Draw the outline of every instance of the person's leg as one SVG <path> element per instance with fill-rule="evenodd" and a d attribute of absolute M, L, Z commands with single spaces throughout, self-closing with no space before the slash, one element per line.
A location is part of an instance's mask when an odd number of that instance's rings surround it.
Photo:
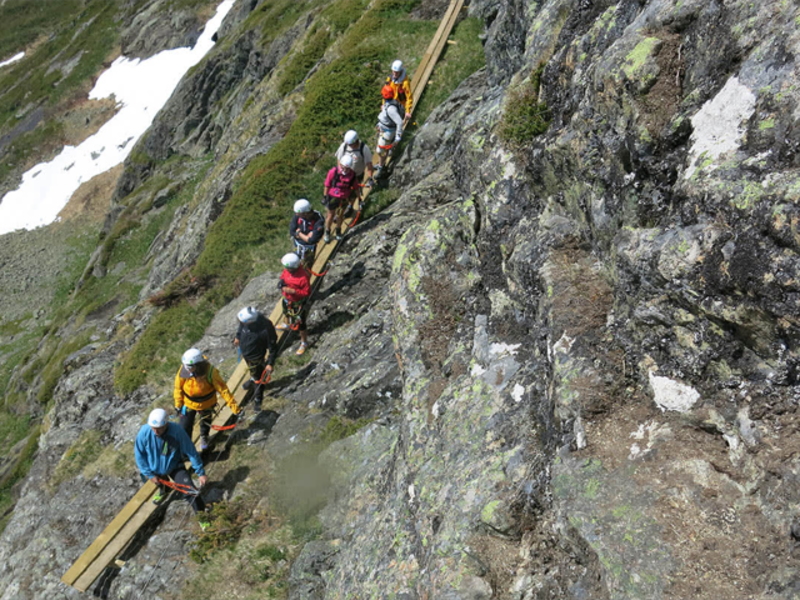
<path fill-rule="evenodd" d="M 255 389 L 254 394 L 254 407 L 256 411 L 260 411 L 264 392 L 264 384 L 255 383 L 260 380 L 264 373 L 265 363 L 263 360 L 252 364 L 248 363 L 249 370 L 251 379 L 254 383 Z"/>
<path fill-rule="evenodd" d="M 180 466 L 172 471 L 169 476 L 175 483 L 185 486 L 189 486 L 194 490 L 196 489 L 189 473 L 184 466 Z M 195 513 L 205 510 L 205 504 L 199 493 L 197 495 L 187 494 L 182 494 Z"/>
<path fill-rule="evenodd" d="M 305 308 L 300 314 L 298 318 L 298 329 L 299 335 L 301 342 L 300 346 L 296 352 L 297 355 L 303 355 L 308 345 L 307 335 L 306 314 Z"/>
<path fill-rule="evenodd" d="M 214 407 L 207 409 L 200 412 L 200 430 L 201 438 L 207 440 L 211 429 L 211 424 L 213 420 L 214 414 Z"/>
<path fill-rule="evenodd" d="M 188 435 L 191 440 L 192 438 L 193 430 L 195 419 L 196 411 L 192 410 L 185 406 L 180 417 L 180 425 Z"/>

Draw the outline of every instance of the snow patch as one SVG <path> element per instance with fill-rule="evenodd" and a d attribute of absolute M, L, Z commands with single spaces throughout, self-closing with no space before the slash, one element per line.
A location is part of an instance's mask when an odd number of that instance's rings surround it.
<path fill-rule="evenodd" d="M 698 168 L 698 162 L 710 159 L 715 160 L 724 154 L 734 151 L 739 147 L 745 133 L 744 124 L 754 112 L 756 99 L 751 90 L 739 82 L 738 77 L 732 77 L 714 98 L 705 103 L 701 109 L 692 118 L 693 132 L 691 137 L 693 144 L 690 150 L 690 164 L 684 175 L 685 180 L 691 178 Z M 710 171 L 717 167 L 708 165 Z"/>
<path fill-rule="evenodd" d="M 0 62 L 0 68 L 11 64 L 16 62 L 20 60 L 25 56 L 25 52 L 19 52 L 19 53 L 4 61 Z"/>
<path fill-rule="evenodd" d="M 650 382 L 654 395 L 654 400 L 662 411 L 669 410 L 680 412 L 686 412 L 692 408 L 695 403 L 699 400 L 700 394 L 692 387 L 666 377 L 657 376 L 650 372 L 649 376 Z"/>
<path fill-rule="evenodd" d="M 186 72 L 201 60 L 214 44 L 212 39 L 235 0 L 224 0 L 218 7 L 215 15 L 206 24 L 203 33 L 193 48 L 179 48 L 161 52 L 145 60 L 120 57 L 99 78 L 89 95 L 90 99 L 115 97 L 119 110 L 101 129 L 78 146 L 65 146 L 61 153 L 50 162 L 37 165 L 24 174 L 20 188 L 6 194 L 0 202 L 0 234 L 23 228 L 30 229 L 51 223 L 81 184 L 123 162 L 139 138 L 150 126 L 155 116 L 167 101 Z"/>
<path fill-rule="evenodd" d="M 511 395 L 515 402 L 519 403 L 522 399 L 525 389 L 523 386 L 518 383 L 515 385 Z"/>

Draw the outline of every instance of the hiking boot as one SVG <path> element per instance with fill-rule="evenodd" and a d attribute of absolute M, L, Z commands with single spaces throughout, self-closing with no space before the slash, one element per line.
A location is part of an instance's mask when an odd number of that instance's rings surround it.
<path fill-rule="evenodd" d="M 166 490 L 158 489 L 152 499 L 153 504 L 158 505 L 162 503 L 166 499 L 167 495 Z"/>
<path fill-rule="evenodd" d="M 335 237 L 337 241 L 341 241 L 343 239 L 344 235 L 341 231 L 342 230 L 337 230 L 335 236 Z"/>
<path fill-rule="evenodd" d="M 331 241 L 331 235 L 329 231 L 326 231 L 324 237 L 324 242 L 326 243 L 330 243 Z"/>
<path fill-rule="evenodd" d="M 302 342 L 299 347 L 295 353 L 298 357 L 304 354 L 307 348 L 307 343 L 303 342 Z"/>
<path fill-rule="evenodd" d="M 262 409 L 262 399 L 257 397 L 254 401 L 253 409 L 254 407 L 254 412 L 259 413 Z"/>
<path fill-rule="evenodd" d="M 208 449 L 209 445 L 209 441 L 207 436 L 201 436 L 200 441 L 200 451 L 202 452 Z"/>
<path fill-rule="evenodd" d="M 254 381 L 251 378 L 242 385 L 243 390 L 250 390 L 254 385 Z"/>

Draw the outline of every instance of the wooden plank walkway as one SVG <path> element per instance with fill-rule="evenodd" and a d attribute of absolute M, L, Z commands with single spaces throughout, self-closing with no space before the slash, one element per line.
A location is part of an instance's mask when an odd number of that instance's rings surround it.
<path fill-rule="evenodd" d="M 137 532 L 159 507 L 150 501 L 157 488 L 148 480 L 111 522 L 61 578 L 62 582 L 79 590 L 85 592 L 130 544 Z M 435 34 L 420 62 L 411 83 L 412 93 L 416 107 L 464 4 L 464 0 L 452 0 Z M 323 275 L 341 242 L 334 240 L 329 243 L 319 242 L 312 271 Z M 241 386 L 250 375 L 245 362 L 240 361 L 227 383 L 237 402 L 241 403 L 247 395 Z M 229 407 L 223 404 L 212 424 L 218 426 L 223 426 L 230 422 L 233 415 Z M 276 325 L 285 320 L 280 300 L 268 318 Z M 279 330 L 276 348 L 281 348 L 290 332 Z M 362 208 L 370 191 L 368 187 L 363 186 L 361 204 L 358 208 Z M 322 278 L 312 275 L 311 281 L 312 293 L 318 286 Z M 346 233 L 353 226 L 354 216 L 344 220 Z M 212 447 L 219 432 L 212 429 L 210 440 Z M 194 444 L 199 444 L 199 431 L 193 435 Z"/>

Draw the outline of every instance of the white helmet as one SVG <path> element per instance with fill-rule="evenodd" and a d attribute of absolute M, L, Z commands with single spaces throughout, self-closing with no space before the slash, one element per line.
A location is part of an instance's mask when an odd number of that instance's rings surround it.
<path fill-rule="evenodd" d="M 312 211 L 312 206 L 310 202 L 306 199 L 298 199 L 294 204 L 294 213 L 304 213 Z"/>
<path fill-rule="evenodd" d="M 193 366 L 206 361 L 206 359 L 200 350 L 196 348 L 191 348 L 182 355 L 182 364 L 188 367 Z"/>
<path fill-rule="evenodd" d="M 155 408 L 150 414 L 147 421 L 148 425 L 155 428 L 159 428 L 165 426 L 167 423 L 167 412 L 162 408 Z"/>
<path fill-rule="evenodd" d="M 345 144 L 352 145 L 358 141 L 359 139 L 357 132 L 354 130 L 349 130 L 345 133 L 344 140 Z"/>
<path fill-rule="evenodd" d="M 340 162 L 341 166 L 348 168 L 353 168 L 353 158 L 351 154 L 346 154 L 341 158 Z"/>
<path fill-rule="evenodd" d="M 391 66 L 391 70 L 395 72 L 399 72 L 402 71 L 403 67 L 403 63 L 402 61 L 398 59 L 393 62 Z"/>
<path fill-rule="evenodd" d="M 282 257 L 281 262 L 284 267 L 288 269 L 295 269 L 299 267 L 301 262 L 299 256 L 295 253 L 291 252 L 286 254 Z"/>
<path fill-rule="evenodd" d="M 257 319 L 258 313 L 255 308 L 251 307 L 245 307 L 239 311 L 237 317 L 240 322 L 245 324 L 254 322 Z"/>

